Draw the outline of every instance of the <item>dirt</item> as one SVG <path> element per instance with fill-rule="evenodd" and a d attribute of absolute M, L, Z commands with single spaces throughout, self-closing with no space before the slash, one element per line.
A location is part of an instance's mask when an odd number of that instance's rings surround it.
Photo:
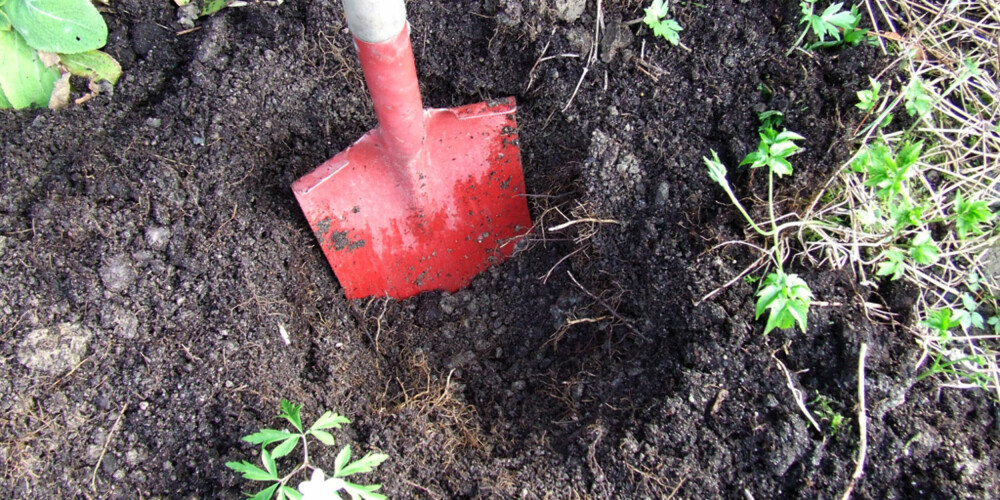
<path fill-rule="evenodd" d="M 920 349 L 904 328 L 866 317 L 863 301 L 884 302 L 903 319 L 908 313 L 905 292 L 863 289 L 849 272 L 793 264 L 821 302 L 809 316 L 809 330 L 764 331 L 753 315 L 754 285 L 741 279 L 703 302 L 758 257 L 748 246 L 720 243 L 753 238 L 723 192 L 709 179 L 701 159 L 714 148 L 729 166 L 736 193 L 762 217 L 767 178 L 735 165 L 756 146 L 757 113 L 771 108 L 785 113 L 785 126 L 807 137 L 794 175 L 778 183 L 779 210 L 805 207 L 850 151 L 854 94 L 888 64 L 876 47 L 783 55 L 798 37 L 798 1 L 674 3 L 684 47 L 671 47 L 642 27 L 640 1 L 604 1 L 602 33 L 592 60 L 597 3 L 566 0 L 497 0 L 408 3 L 412 37 L 426 106 L 447 107 L 515 95 L 524 167 L 536 229 L 513 259 L 488 271 L 455 295 L 437 292 L 402 301 L 345 299 L 290 191 L 291 183 L 375 126 L 339 1 L 252 2 L 197 21 L 196 31 L 184 32 L 171 1 L 118 0 L 103 10 L 111 32 L 107 49 L 125 69 L 115 92 L 59 112 L 40 110 L 6 113 L 0 128 L 3 151 L 0 203 L 0 411 L 4 488 L 13 498 L 237 498 L 254 486 L 225 467 L 224 461 L 256 460 L 256 450 L 239 438 L 262 427 L 275 427 L 279 400 L 302 402 L 307 420 L 330 408 L 354 420 L 337 438 L 359 452 L 378 449 L 392 457 L 373 475 L 391 498 L 835 498 L 849 488 L 859 447 L 858 350 L 866 343 L 867 456 L 854 498 L 992 498 L 1000 488 L 1000 417 L 997 406 L 980 392 L 943 389 L 931 378 L 916 382 Z M 797 406 L 791 386 L 809 402 L 822 395 L 846 421 L 836 432 L 811 403 L 815 428 Z M 553 225 L 586 218 L 603 220 L 549 232 Z M 335 452 L 312 449 L 314 462 L 330 464 Z"/>

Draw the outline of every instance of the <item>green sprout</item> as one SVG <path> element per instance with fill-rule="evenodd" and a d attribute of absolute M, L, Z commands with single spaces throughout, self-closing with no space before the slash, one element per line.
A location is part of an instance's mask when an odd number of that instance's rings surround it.
<path fill-rule="evenodd" d="M 915 116 L 922 117 L 929 113 L 934 106 L 934 98 L 927 93 L 920 77 L 915 75 L 905 91 L 904 97 L 905 101 L 905 109 L 909 116 L 913 117 Z"/>
<path fill-rule="evenodd" d="M 669 0 L 652 0 L 651 6 L 644 10 L 645 14 L 643 22 L 652 29 L 655 36 L 660 36 L 675 46 L 680 45 L 679 34 L 683 29 L 673 18 L 666 18 L 669 10 Z"/>
<path fill-rule="evenodd" d="M 769 311 L 768 320 L 765 327 L 764 336 L 775 328 L 786 329 L 791 328 L 797 323 L 804 333 L 807 328 L 807 315 L 813 296 L 808 284 L 795 274 L 786 274 L 780 267 L 777 272 L 768 274 L 764 280 L 763 287 L 757 294 L 756 312 L 755 319 L 759 319 L 765 311 Z"/>
<path fill-rule="evenodd" d="M 964 240 L 970 233 L 979 235 L 984 233 L 980 226 L 991 221 L 995 215 L 989 208 L 988 204 L 984 201 L 966 201 L 960 192 L 955 195 L 954 213 L 955 211 L 955 229 L 960 239 Z"/>
<path fill-rule="evenodd" d="M 295 431 L 264 429 L 244 437 L 243 441 L 261 445 L 261 460 L 263 469 L 246 460 L 239 462 L 226 462 L 226 466 L 241 474 L 243 478 L 255 481 L 274 482 L 270 486 L 254 494 L 246 494 L 252 500 L 267 500 L 274 496 L 279 500 L 302 500 L 303 494 L 314 493 L 323 498 L 338 498 L 341 490 L 347 493 L 352 500 L 385 500 L 386 496 L 376 491 L 381 488 L 381 484 L 361 485 L 346 481 L 350 475 L 370 472 L 389 457 L 385 454 L 369 453 L 357 461 L 351 462 L 351 446 L 342 447 L 335 460 L 333 474 L 327 477 L 322 469 L 315 467 L 310 460 L 307 437 L 311 436 L 327 446 L 334 446 L 335 440 L 327 429 L 340 429 L 343 424 L 349 424 L 350 420 L 338 414 L 328 411 L 321 415 L 308 429 L 304 430 L 300 414 L 301 406 L 282 399 L 280 404 L 281 412 L 278 416 L 290 422 Z M 285 476 L 278 476 L 276 459 L 289 455 L 301 441 L 303 448 L 303 461 Z M 289 481 L 298 474 L 309 469 L 313 470 L 309 481 L 301 483 L 298 490 L 288 485 Z M 268 445 L 279 443 L 269 450 Z"/>
<path fill-rule="evenodd" d="M 876 276 L 890 276 L 890 280 L 897 280 L 902 277 L 906 269 L 906 264 L 905 260 L 906 254 L 898 249 L 892 248 L 887 250 L 882 254 L 885 260 L 879 263 L 876 272 Z"/>
<path fill-rule="evenodd" d="M 855 106 L 867 113 L 871 113 L 880 99 L 881 84 L 873 78 L 869 77 L 871 87 L 870 89 L 858 91 L 856 94 L 859 101 Z"/>
<path fill-rule="evenodd" d="M 818 395 L 810 404 L 816 406 L 816 413 L 821 420 L 829 423 L 831 436 L 835 436 L 839 431 L 849 420 L 837 411 L 833 409 L 833 405 L 837 403 L 824 395 Z"/>
<path fill-rule="evenodd" d="M 803 149 L 793 142 L 805 139 L 796 133 L 785 130 L 778 132 L 772 127 L 762 128 L 760 135 L 761 140 L 757 151 L 750 152 L 739 165 L 750 164 L 752 169 L 767 166 L 772 172 L 780 177 L 791 174 L 793 170 L 788 158 Z"/>
<path fill-rule="evenodd" d="M 925 230 L 918 232 L 911 242 L 909 252 L 910 257 L 916 262 L 921 265 L 929 265 L 939 260 L 939 249 L 930 232 Z"/>
<path fill-rule="evenodd" d="M 84 76 L 94 82 L 104 80 L 114 84 L 121 74 L 120 65 L 109 55 L 96 49 L 106 45 L 107 27 L 102 16 L 89 0 L 0 0 L 0 108 L 22 109 L 32 106 L 60 106 L 66 98 L 57 98 L 57 85 L 62 85 L 68 90 L 68 75 Z"/>
<path fill-rule="evenodd" d="M 805 0 L 800 3 L 802 15 L 799 23 L 807 25 L 800 36 L 785 55 L 789 55 L 805 38 L 811 30 L 817 41 L 807 46 L 808 49 L 829 48 L 844 45 L 856 46 L 865 38 L 867 31 L 858 28 L 861 19 L 857 6 L 853 6 L 848 10 L 844 10 L 844 3 L 838 2 L 830 5 L 819 15 L 815 14 L 815 4 L 818 0 Z"/>

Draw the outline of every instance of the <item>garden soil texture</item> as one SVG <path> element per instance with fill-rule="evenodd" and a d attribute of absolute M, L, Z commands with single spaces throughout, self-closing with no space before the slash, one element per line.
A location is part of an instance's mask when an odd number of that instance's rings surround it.
<path fill-rule="evenodd" d="M 799 36 L 798 0 L 673 2 L 683 46 L 670 46 L 638 21 L 645 6 L 636 1 L 524 0 L 409 2 L 413 45 L 426 106 L 444 108 L 510 96 L 516 97 L 521 151 L 535 229 L 507 260 L 455 294 L 431 292 L 406 300 L 346 300 L 289 188 L 293 181 L 345 148 L 376 124 L 339 1 L 251 2 L 196 21 L 197 30 L 186 30 L 172 1 L 115 0 L 102 10 L 111 31 L 106 49 L 125 69 L 114 91 L 65 110 L 6 112 L 1 125 L 0 270 L 0 457 L 4 490 L 10 498 L 238 498 L 261 487 L 225 468 L 225 461 L 258 461 L 259 448 L 239 440 L 262 427 L 278 427 L 279 400 L 299 402 L 307 422 L 329 409 L 353 419 L 335 438 L 356 452 L 379 451 L 391 457 L 359 483 L 380 482 L 389 498 L 838 498 L 850 487 L 859 453 L 859 349 L 865 343 L 866 462 L 852 492 L 855 498 L 993 498 L 1000 489 L 1000 427 L 997 406 L 981 392 L 942 389 L 932 377 L 918 381 L 920 348 L 905 328 L 866 317 L 864 302 L 883 303 L 902 325 L 912 321 L 913 291 L 900 287 L 863 288 L 852 272 L 790 264 L 816 294 L 807 329 L 763 333 L 764 321 L 754 319 L 754 282 L 735 278 L 760 255 L 750 246 L 725 242 L 758 241 L 701 162 L 714 148 L 728 166 L 735 191 L 760 221 L 766 215 L 767 172 L 735 167 L 757 144 L 758 111 L 781 110 L 787 128 L 806 137 L 793 175 L 777 182 L 778 213 L 803 210 L 849 156 L 859 115 L 855 94 L 890 63 L 876 46 L 784 55 Z M 815 427 L 796 404 L 796 393 L 808 404 L 820 396 L 830 400 L 830 415 L 809 404 Z M 312 446 L 311 461 L 331 469 L 337 449 Z M 832 412 L 847 420 L 837 430 L 830 426 Z"/>

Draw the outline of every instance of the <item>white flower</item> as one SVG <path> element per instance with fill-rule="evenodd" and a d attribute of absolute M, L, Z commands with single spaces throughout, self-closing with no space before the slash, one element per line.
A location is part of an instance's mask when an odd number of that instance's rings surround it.
<path fill-rule="evenodd" d="M 336 492 L 344 488 L 344 481 L 339 478 L 326 478 L 323 469 L 315 468 L 312 473 L 310 480 L 300 483 L 298 490 L 302 495 L 302 500 L 343 500 Z"/>

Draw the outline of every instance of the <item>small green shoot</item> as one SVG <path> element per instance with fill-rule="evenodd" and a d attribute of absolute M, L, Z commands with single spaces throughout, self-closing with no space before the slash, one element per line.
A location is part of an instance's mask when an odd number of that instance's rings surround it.
<path fill-rule="evenodd" d="M 840 413 L 832 408 L 836 402 L 826 396 L 818 395 L 810 404 L 816 407 L 816 413 L 820 419 L 828 423 L 830 429 L 829 431 L 831 436 L 836 436 L 840 430 L 849 420 Z"/>
<path fill-rule="evenodd" d="M 797 323 L 802 331 L 806 332 L 808 310 L 811 304 L 813 296 L 808 284 L 795 274 L 787 274 L 779 268 L 777 272 L 768 274 L 764 280 L 763 287 L 757 294 L 756 310 L 755 319 L 759 319 L 765 311 L 769 311 L 768 320 L 765 327 L 764 336 L 775 328 L 786 329 L 791 328 Z"/>
<path fill-rule="evenodd" d="M 844 4 L 840 2 L 830 4 L 819 16 L 815 12 L 815 5 L 818 0 L 803 0 L 800 4 L 802 15 L 800 23 L 807 25 L 800 36 L 786 55 L 790 54 L 805 38 L 811 31 L 816 38 L 816 42 L 808 45 L 807 49 L 828 48 L 844 45 L 857 46 L 866 36 L 866 31 L 858 28 L 861 19 L 857 6 L 853 6 L 848 10 L 844 10 Z"/>
<path fill-rule="evenodd" d="M 934 264 L 939 258 L 939 248 L 929 231 L 919 231 L 910 244 L 909 254 L 912 259 L 919 264 L 924 266 Z"/>
<path fill-rule="evenodd" d="M 301 406 L 282 399 L 278 417 L 286 420 L 292 425 L 293 431 L 266 428 L 244 437 L 243 441 L 261 445 L 261 456 L 262 468 L 248 461 L 226 462 L 226 466 L 241 474 L 243 478 L 254 481 L 273 482 L 270 486 L 253 494 L 246 495 L 253 500 L 267 500 L 271 498 L 295 500 L 313 498 L 340 498 L 339 491 L 343 490 L 353 500 L 386 500 L 385 494 L 377 493 L 381 485 L 361 485 L 346 481 L 350 475 L 370 472 L 389 457 L 379 453 L 369 453 L 357 461 L 351 462 L 351 449 L 349 445 L 341 449 L 335 460 L 333 475 L 327 477 L 322 469 L 314 466 L 310 460 L 307 437 L 313 437 L 325 446 L 332 446 L 336 443 L 329 429 L 340 429 L 342 425 L 351 423 L 347 418 L 329 411 L 320 416 L 308 429 L 303 429 L 300 412 Z M 290 454 L 301 443 L 303 447 L 303 461 L 286 475 L 279 477 L 276 460 Z M 292 478 L 308 469 L 312 470 L 310 481 L 300 483 L 298 490 L 288 485 Z M 269 450 L 268 446 L 278 443 Z"/>
<path fill-rule="evenodd" d="M 970 234 L 985 234 L 980 225 L 988 223 L 993 219 L 995 214 L 990 210 L 988 204 L 984 201 L 966 201 L 961 193 L 956 193 L 954 204 L 955 227 L 958 237 L 963 240 Z"/>
<path fill-rule="evenodd" d="M 904 95 L 905 101 L 905 109 L 909 116 L 914 117 L 922 117 L 928 114 L 934 106 L 934 100 L 932 96 L 927 93 L 921 79 L 915 76 L 907 87 Z"/>
<path fill-rule="evenodd" d="M 673 18 L 667 18 L 669 10 L 669 0 L 652 0 L 650 6 L 644 10 L 645 14 L 643 22 L 652 29 L 655 36 L 660 36 L 675 46 L 680 45 L 679 32 L 684 30 Z"/>
<path fill-rule="evenodd" d="M 859 101 L 856 105 L 856 107 L 867 113 L 871 113 L 874 110 L 880 99 L 881 84 L 873 78 L 869 77 L 871 87 L 870 89 L 858 91 L 856 94 Z"/>
<path fill-rule="evenodd" d="M 802 136 L 796 133 L 785 130 L 778 132 L 773 128 L 768 127 L 760 131 L 760 142 L 757 151 L 749 153 L 739 165 L 750 164 L 751 168 L 756 168 L 767 166 L 772 172 L 780 177 L 791 174 L 793 170 L 788 158 L 803 149 L 794 142 L 804 140 Z"/>

